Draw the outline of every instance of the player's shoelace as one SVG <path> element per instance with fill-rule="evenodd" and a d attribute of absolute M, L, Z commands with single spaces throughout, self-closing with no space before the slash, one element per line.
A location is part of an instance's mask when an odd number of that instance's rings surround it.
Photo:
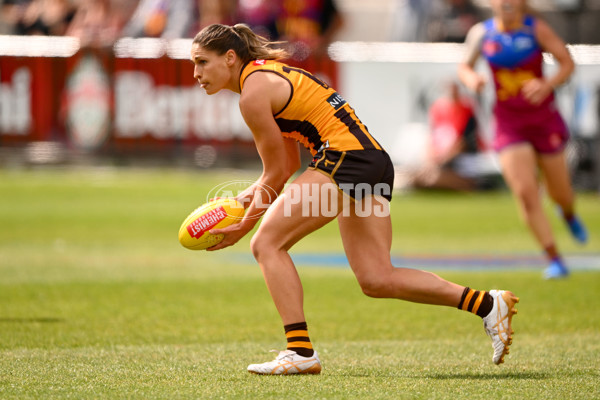
<path fill-rule="evenodd" d="M 492 339 L 492 346 L 494 349 L 494 358 L 498 357 L 497 361 L 493 361 L 497 364 L 500 364 L 504 362 L 504 356 L 509 354 L 509 347 L 512 343 L 512 335 L 514 331 L 511 326 L 512 316 L 517 313 L 515 306 L 519 301 L 519 298 L 510 292 L 505 292 L 498 295 L 497 303 L 496 320 L 485 326 L 486 332 Z M 507 311 L 506 314 L 502 315 L 502 307 L 499 300 L 503 300 L 507 307 Z M 499 340 L 493 339 L 497 335 Z M 502 295 L 507 294 L 506 298 Z"/>

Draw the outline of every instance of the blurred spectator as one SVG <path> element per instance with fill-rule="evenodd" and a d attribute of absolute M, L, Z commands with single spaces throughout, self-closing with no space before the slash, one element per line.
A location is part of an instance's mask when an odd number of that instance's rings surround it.
<path fill-rule="evenodd" d="M 16 8 L 9 9 L 14 26 L 13 33 L 19 35 L 45 35 L 60 36 L 65 34 L 67 27 L 71 20 L 75 11 L 68 0 L 32 0 L 28 2 L 14 0 L 8 3 Z"/>
<path fill-rule="evenodd" d="M 118 37 L 120 33 L 130 16 L 133 8 L 131 7 L 132 1 L 122 1 L 118 3 L 114 0 L 78 0 L 76 12 L 67 30 L 66 35 L 78 37 L 81 42 L 81 46 L 104 47 L 111 46 Z"/>
<path fill-rule="evenodd" d="M 289 42 L 291 46 L 289 50 L 293 61 L 302 61 L 313 55 L 316 59 L 326 56 L 328 46 L 341 27 L 343 22 L 342 18 L 333 0 L 282 0 L 279 14 L 276 22 L 279 39 Z"/>
<path fill-rule="evenodd" d="M 395 0 L 395 4 L 393 14 L 393 24 L 391 30 L 391 40 L 405 42 L 423 42 L 427 41 L 427 23 L 431 9 L 434 0 Z"/>
<path fill-rule="evenodd" d="M 239 0 L 238 5 L 237 14 L 239 21 L 249 25 L 254 32 L 271 40 L 277 40 L 279 35 L 278 33 L 276 24 L 278 15 L 280 11 L 280 5 L 281 1 L 277 0 Z"/>
<path fill-rule="evenodd" d="M 31 0 L 5 0 L 0 3 L 0 34 L 14 34 L 17 23 L 22 19 L 24 12 Z"/>
<path fill-rule="evenodd" d="M 412 186 L 418 188 L 432 188 L 468 191 L 478 189 L 478 182 L 475 176 L 476 174 L 469 165 L 469 155 L 473 155 L 479 152 L 482 146 L 478 138 L 477 129 L 477 124 L 473 107 L 470 100 L 465 96 L 461 95 L 459 85 L 452 80 L 447 86 L 445 94 L 433 102 L 429 110 L 430 130 L 430 135 L 426 152 L 425 165 L 420 169 L 412 173 Z"/>
<path fill-rule="evenodd" d="M 158 37 L 168 39 L 186 37 L 193 23 L 194 13 L 194 4 L 192 0 L 140 0 L 139 3 L 127 25 L 123 29 L 122 36 L 133 37 Z"/>
<path fill-rule="evenodd" d="M 450 42 L 463 43 L 470 28 L 477 23 L 484 19 L 482 12 L 473 4 L 472 0 L 438 0 L 431 11 L 427 27 L 427 41 L 434 42 Z"/>
<path fill-rule="evenodd" d="M 219 24 L 232 25 L 237 22 L 235 17 L 237 5 L 237 0 L 197 0 L 198 18 L 198 29 L 193 33 L 193 37 L 200 30 L 206 26 L 217 23 Z"/>

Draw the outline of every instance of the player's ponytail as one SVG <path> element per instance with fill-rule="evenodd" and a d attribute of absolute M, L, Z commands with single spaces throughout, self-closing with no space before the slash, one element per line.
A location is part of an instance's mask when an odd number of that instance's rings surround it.
<path fill-rule="evenodd" d="M 207 50 L 214 51 L 221 55 L 231 49 L 235 51 L 239 58 L 245 63 L 257 59 L 274 60 L 287 58 L 288 54 L 284 49 L 272 47 L 282 42 L 272 42 L 265 38 L 256 34 L 246 24 L 238 24 L 231 26 L 218 24 L 214 24 L 206 27 L 195 36 L 193 43 L 198 44 Z"/>

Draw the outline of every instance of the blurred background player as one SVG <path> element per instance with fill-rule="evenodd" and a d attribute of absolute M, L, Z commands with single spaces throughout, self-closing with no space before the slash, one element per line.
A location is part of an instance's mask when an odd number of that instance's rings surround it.
<path fill-rule="evenodd" d="M 470 167 L 470 161 L 475 161 L 473 157 L 479 152 L 482 146 L 478 137 L 477 121 L 471 101 L 467 96 L 460 94 L 460 88 L 457 82 L 452 81 L 445 84 L 445 93 L 434 101 L 429 108 L 429 134 L 425 151 L 425 159 L 423 167 L 412 173 L 408 183 L 416 188 L 427 189 L 445 189 L 463 191 L 470 191 L 480 188 L 475 169 Z"/>
<path fill-rule="evenodd" d="M 547 279 L 566 277 L 569 272 L 557 248 L 549 220 L 544 211 L 538 183 L 538 171 L 542 174 L 549 195 L 558 206 L 561 214 L 575 239 L 584 244 L 587 240 L 587 232 L 574 212 L 574 192 L 571 184 L 564 151 L 569 135 L 567 128 L 557 109 L 554 97 L 554 89 L 565 82 L 574 70 L 574 63 L 564 43 L 546 22 L 530 14 L 525 0 L 490 0 L 494 17 L 472 27 L 466 40 L 467 50 L 466 61 L 459 66 L 459 77 L 466 86 L 476 92 L 480 92 L 486 83 L 485 78 L 474 70 L 474 66 L 480 54 L 486 59 L 491 69 L 496 91 L 494 149 L 498 152 L 504 178 L 517 200 L 522 216 L 549 260 L 549 267 L 543 272 Z M 544 78 L 542 68 L 544 51 L 553 55 L 558 64 L 558 69 L 552 76 Z"/>

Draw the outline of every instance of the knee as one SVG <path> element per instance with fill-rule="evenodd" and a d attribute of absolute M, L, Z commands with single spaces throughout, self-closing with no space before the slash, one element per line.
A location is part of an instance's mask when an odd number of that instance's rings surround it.
<path fill-rule="evenodd" d="M 259 261 L 262 259 L 273 256 L 276 252 L 280 251 L 282 248 L 281 244 L 273 236 L 264 233 L 259 230 L 252 238 L 250 243 L 250 247 L 253 255 L 256 260 Z"/>
<path fill-rule="evenodd" d="M 523 186 L 525 187 L 514 188 L 514 194 L 522 208 L 527 213 L 541 206 L 538 189 L 537 187 L 533 187 Z"/>
<path fill-rule="evenodd" d="M 390 281 L 384 277 L 372 276 L 374 277 L 367 277 L 359 279 L 359 284 L 363 293 L 368 297 L 377 298 L 386 298 L 390 297 Z"/>
<path fill-rule="evenodd" d="M 256 233 L 252 238 L 250 243 L 250 247 L 253 255 L 256 260 L 258 261 L 260 257 L 268 251 L 266 240 L 263 239 L 263 235 L 259 234 L 261 233 Z"/>

